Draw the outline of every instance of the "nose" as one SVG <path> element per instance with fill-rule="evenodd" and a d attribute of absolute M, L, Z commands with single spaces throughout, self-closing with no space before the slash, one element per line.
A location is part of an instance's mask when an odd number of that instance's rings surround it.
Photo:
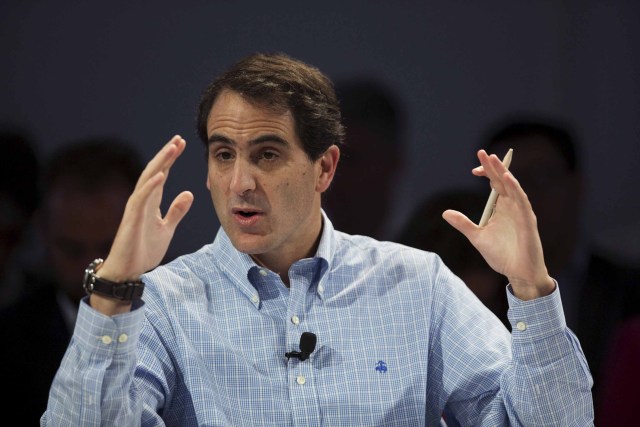
<path fill-rule="evenodd" d="M 249 191 L 255 190 L 255 180 L 251 165 L 239 158 L 234 164 L 230 186 L 230 190 L 237 195 L 242 195 Z"/>

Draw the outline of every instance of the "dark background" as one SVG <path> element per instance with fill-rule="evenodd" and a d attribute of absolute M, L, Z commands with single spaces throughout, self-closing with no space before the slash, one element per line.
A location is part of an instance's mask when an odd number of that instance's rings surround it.
<path fill-rule="evenodd" d="M 207 1 L 65 2 L 4 0 L 0 5 L 0 122 L 18 124 L 30 130 L 43 157 L 67 140 L 93 135 L 118 135 L 135 143 L 147 159 L 176 132 L 188 139 L 188 149 L 172 171 L 166 193 L 168 198 L 187 188 L 195 194 L 195 204 L 179 228 L 170 251 L 175 254 L 192 251 L 212 240 L 218 225 L 205 184 L 206 168 L 202 145 L 195 136 L 195 111 L 202 88 L 219 72 L 238 59 L 256 51 L 283 51 L 317 66 L 335 80 L 360 75 L 374 76 L 388 83 L 405 103 L 407 125 L 406 168 L 396 185 L 396 207 L 388 229 L 397 230 L 420 199 L 439 190 L 473 181 L 474 151 L 486 127 L 513 110 L 553 114 L 572 123 L 584 147 L 584 165 L 588 172 L 588 200 L 585 209 L 586 226 L 598 241 L 614 250 L 621 248 L 639 259 L 640 103 L 640 2 L 631 0 L 467 1 L 392 1 L 251 2 Z"/>

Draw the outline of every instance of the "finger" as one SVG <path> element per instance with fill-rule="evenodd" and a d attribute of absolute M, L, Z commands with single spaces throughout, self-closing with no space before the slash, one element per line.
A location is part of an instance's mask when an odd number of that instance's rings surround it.
<path fill-rule="evenodd" d="M 527 195 L 524 190 L 521 186 L 519 182 L 511 172 L 508 171 L 503 174 L 503 180 L 504 184 L 505 194 L 514 199 L 525 203 L 530 207 L 530 202 Z"/>
<path fill-rule="evenodd" d="M 165 162 L 161 165 L 161 169 L 167 176 L 170 169 L 173 165 L 177 159 L 184 151 L 186 147 L 186 142 L 183 138 L 177 135 L 169 142 L 174 142 L 175 151 L 172 150 L 170 153 L 171 155 L 166 158 Z"/>
<path fill-rule="evenodd" d="M 145 211 L 144 208 L 152 193 L 164 184 L 166 177 L 163 172 L 158 172 L 151 177 L 138 188 L 135 189 L 127 204 L 126 211 L 133 211 L 138 213 L 138 215 L 143 215 Z"/>
<path fill-rule="evenodd" d="M 457 230 L 463 234 L 468 240 L 473 241 L 473 238 L 479 227 L 474 223 L 465 215 L 458 211 L 452 210 L 447 210 L 443 212 L 442 217 L 452 226 Z"/>
<path fill-rule="evenodd" d="M 137 188 L 143 185 L 149 179 L 157 173 L 161 171 L 166 174 L 177 158 L 183 152 L 186 145 L 186 141 L 178 135 L 175 135 L 152 159 L 146 166 L 141 175 L 135 188 Z"/>
<path fill-rule="evenodd" d="M 173 201 L 165 217 L 165 221 L 173 231 L 191 208 L 194 197 L 192 193 L 188 191 L 184 191 L 177 196 Z"/>
<path fill-rule="evenodd" d="M 472 174 L 474 174 L 476 176 L 482 177 L 486 176 L 483 166 L 478 166 L 472 169 Z"/>
<path fill-rule="evenodd" d="M 503 177 L 504 173 L 508 171 L 501 160 L 494 154 L 489 155 L 481 149 L 482 154 L 479 151 L 478 157 L 481 162 L 485 176 L 490 179 L 491 187 L 501 194 L 504 194 L 504 184 Z"/>

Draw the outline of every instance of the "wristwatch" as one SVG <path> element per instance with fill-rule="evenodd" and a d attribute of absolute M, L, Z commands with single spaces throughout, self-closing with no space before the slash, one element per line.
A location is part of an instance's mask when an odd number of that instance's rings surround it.
<path fill-rule="evenodd" d="M 107 280 L 99 277 L 95 274 L 100 265 L 104 262 L 102 258 L 98 258 L 89 264 L 85 271 L 83 283 L 83 287 L 88 295 L 94 293 L 99 295 L 116 299 L 123 301 L 131 301 L 141 299 L 145 284 L 141 281 L 119 283 Z"/>

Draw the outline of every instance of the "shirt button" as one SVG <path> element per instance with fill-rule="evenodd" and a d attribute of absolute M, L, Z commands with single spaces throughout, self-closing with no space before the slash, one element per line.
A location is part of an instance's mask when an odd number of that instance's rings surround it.
<path fill-rule="evenodd" d="M 527 326 L 525 322 L 519 321 L 521 322 L 517 322 L 516 327 L 519 331 L 523 331 L 526 330 Z"/>
<path fill-rule="evenodd" d="M 323 285 L 319 285 L 318 287 L 318 291 L 321 295 L 324 291 L 324 287 Z"/>
<path fill-rule="evenodd" d="M 101 337 L 103 344 L 107 345 L 111 344 L 112 340 L 112 339 L 109 335 L 105 335 Z"/>
<path fill-rule="evenodd" d="M 267 276 L 268 272 L 266 270 L 262 269 L 260 269 L 259 272 L 259 274 L 263 276 Z"/>
<path fill-rule="evenodd" d="M 126 334 L 122 334 L 118 337 L 118 341 L 121 343 L 125 343 L 128 339 L 128 335 Z"/>
<path fill-rule="evenodd" d="M 252 294 L 251 301 L 254 303 L 258 303 L 259 301 L 259 296 L 256 294 L 254 294 L 253 296 Z"/>
<path fill-rule="evenodd" d="M 306 378 L 303 376 L 299 376 L 296 378 L 296 382 L 300 385 L 304 385 L 306 382 Z"/>
<path fill-rule="evenodd" d="M 291 322 L 295 325 L 298 325 L 300 322 L 299 317 L 297 315 L 293 315 L 291 318 Z"/>

